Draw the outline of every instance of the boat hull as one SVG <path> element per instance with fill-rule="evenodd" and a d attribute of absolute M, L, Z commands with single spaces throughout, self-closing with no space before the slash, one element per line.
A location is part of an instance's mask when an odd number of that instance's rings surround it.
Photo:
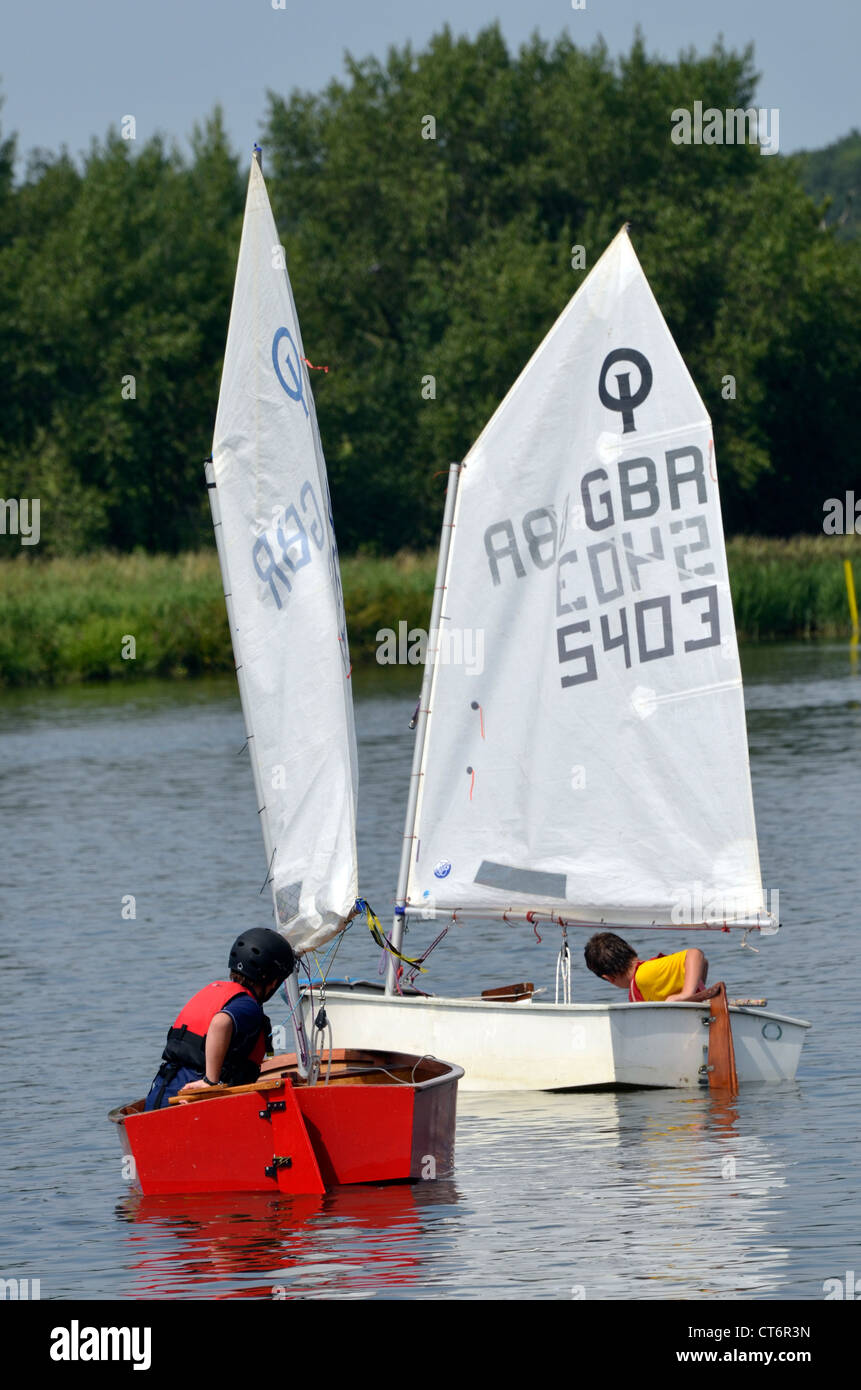
<path fill-rule="evenodd" d="M 463 1070 L 433 1058 L 380 1050 L 353 1049 L 334 1053 L 330 1083 L 308 1087 L 300 1083 L 292 1054 L 268 1059 L 260 1073 L 261 1089 L 217 1096 L 145 1113 L 142 1100 L 117 1108 L 108 1116 L 118 1127 L 121 1145 L 133 1165 L 133 1175 L 144 1194 L 235 1191 L 319 1194 L 334 1185 L 394 1181 L 418 1181 L 448 1176 L 453 1172 L 457 1085 Z"/>
<path fill-rule="evenodd" d="M 461 1086 L 467 1090 L 584 1090 L 653 1087 L 695 1088 L 706 1083 L 709 1005 L 684 1003 L 552 1004 L 411 996 L 389 998 L 372 988 L 327 986 L 326 1007 L 335 1038 L 352 1046 L 374 1045 L 417 1052 L 442 1050 L 457 1057 L 465 1072 Z M 788 1081 L 795 1076 L 808 1022 L 758 1008 L 733 1006 L 730 1011 L 739 1083 Z"/>

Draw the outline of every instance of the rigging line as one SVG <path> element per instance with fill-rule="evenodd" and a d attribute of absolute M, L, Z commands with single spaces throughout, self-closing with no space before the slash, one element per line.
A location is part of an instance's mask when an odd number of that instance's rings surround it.
<path fill-rule="evenodd" d="M 346 934 L 350 929 L 352 923 L 348 922 L 346 927 L 338 935 L 328 963 L 328 968 L 330 971 L 344 941 Z"/>
<path fill-rule="evenodd" d="M 324 1086 L 329 1084 L 331 1072 L 333 1047 L 333 1036 L 331 1022 L 325 1013 L 325 1009 L 322 1004 L 314 1023 L 314 1048 L 317 1061 L 317 1077 L 319 1077 L 320 1069 L 320 1059 L 324 1051 L 328 1053 Z M 324 1021 L 321 1025 L 319 1020 L 321 1015 Z"/>
<path fill-rule="evenodd" d="M 319 992 L 319 1007 L 315 1010 L 313 995 L 313 986 L 307 961 L 304 962 L 308 977 L 309 1019 L 311 1020 L 310 1043 L 311 1064 L 309 1070 L 310 1084 L 315 1085 L 320 1076 L 322 1052 L 327 1048 L 325 1042 L 328 1032 L 328 1057 L 325 1084 L 328 1084 L 331 1069 L 333 1037 L 331 1023 L 326 1013 L 325 1000 L 325 981 L 322 982 Z M 316 953 L 312 952 L 319 973 L 320 965 Z"/>
<path fill-rule="evenodd" d="M 316 966 L 318 975 L 320 979 L 320 991 L 319 989 L 321 1007 L 325 1004 L 325 976 L 316 953 L 316 951 L 312 951 L 313 958 Z"/>
<path fill-rule="evenodd" d="M 419 956 L 416 960 L 415 966 L 406 979 L 409 986 L 414 986 L 416 978 L 427 958 L 435 948 L 444 938 L 449 930 L 451 923 L 447 923 L 443 929 L 430 944 L 423 954 Z"/>
<path fill-rule="evenodd" d="M 411 1081 L 407 1081 L 403 1078 L 397 1076 L 382 1065 L 378 1065 L 374 1069 L 389 1077 L 398 1084 L 409 1085 L 415 1084 Z M 418 1060 L 425 1060 L 423 1058 Z"/>
<path fill-rule="evenodd" d="M 297 989 L 297 1002 L 295 1007 L 291 1002 L 285 981 L 278 992 L 288 1011 L 288 1024 L 293 1030 L 298 1044 L 302 1024 L 301 1013 L 303 1001 L 301 992 Z M 319 1074 L 319 1063 L 316 1053 L 314 1033 L 313 1028 L 307 1040 L 308 1050 L 308 1078 L 310 1086 L 314 1084 Z M 304 967 L 308 975 L 309 1017 L 314 1020 L 314 1011 L 313 988 L 307 962 L 300 957 L 300 965 Z M 297 1008 L 299 1012 L 299 1026 L 295 1021 Z M 297 1050 L 297 1063 L 302 1061 Z"/>
<path fill-rule="evenodd" d="M 288 1011 L 288 1021 L 292 1027 L 294 1018 L 297 1009 L 291 1004 L 286 988 L 286 983 L 280 989 L 279 994 Z M 299 1002 L 299 1007 L 301 1010 L 301 996 Z M 309 981 L 309 991 L 311 987 Z"/>
<path fill-rule="evenodd" d="M 272 881 L 271 874 L 277 849 L 273 847 L 272 855 L 267 870 L 267 874 L 263 884 L 258 895 L 262 895 L 266 888 Z M 261 814 L 260 810 L 257 814 Z"/>
<path fill-rule="evenodd" d="M 537 930 L 535 912 L 530 911 L 526 913 L 526 919 L 532 927 L 535 937 L 540 945 L 542 941 L 542 938 Z"/>
<path fill-rule="evenodd" d="M 347 931 L 351 928 L 352 922 L 350 921 L 341 932 L 338 933 L 334 944 L 330 949 L 329 953 L 324 959 L 322 967 L 320 966 L 316 950 L 313 954 L 321 979 L 325 982 L 328 973 L 330 973 Z"/>
<path fill-rule="evenodd" d="M 555 991 L 555 1001 L 558 1005 L 560 981 L 562 985 L 563 1003 L 569 1005 L 571 1001 L 570 982 L 571 961 L 568 944 L 566 927 L 562 924 L 562 942 L 556 966 Z"/>
<path fill-rule="evenodd" d="M 424 1060 L 436 1060 L 432 1054 L 424 1054 L 418 1058 L 412 1069 L 411 1076 L 411 1084 L 415 1084 L 415 1075 L 418 1068 Z"/>

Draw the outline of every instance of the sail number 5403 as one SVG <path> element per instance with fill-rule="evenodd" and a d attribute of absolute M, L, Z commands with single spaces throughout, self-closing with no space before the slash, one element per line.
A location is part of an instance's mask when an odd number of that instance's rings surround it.
<path fill-rule="evenodd" d="M 673 601 L 670 594 L 644 599 L 600 615 L 598 631 L 593 631 L 591 619 L 567 624 L 557 629 L 558 660 L 563 667 L 560 684 L 566 687 L 597 680 L 596 643 L 606 654 L 618 649 L 626 669 L 630 669 L 634 656 L 641 663 L 672 657 L 678 649 L 673 627 Z M 717 585 L 708 585 L 681 592 L 675 600 L 683 606 L 696 605 L 691 612 L 698 614 L 704 635 L 682 641 L 682 650 L 687 653 L 721 644 Z M 593 639 L 583 642 L 583 636 Z"/>

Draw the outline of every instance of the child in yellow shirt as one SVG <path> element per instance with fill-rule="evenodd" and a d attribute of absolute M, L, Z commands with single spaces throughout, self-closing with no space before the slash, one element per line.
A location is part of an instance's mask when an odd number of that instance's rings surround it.
<path fill-rule="evenodd" d="M 714 997 L 719 987 L 707 988 L 708 962 L 698 947 L 641 961 L 631 946 L 613 933 L 604 932 L 593 935 L 586 945 L 584 954 L 588 969 L 617 987 L 627 990 L 630 1002 L 682 1001 L 697 1002 Z"/>

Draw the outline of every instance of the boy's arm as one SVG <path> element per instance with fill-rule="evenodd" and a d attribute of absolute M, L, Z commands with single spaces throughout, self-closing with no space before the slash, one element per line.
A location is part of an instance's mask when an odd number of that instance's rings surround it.
<path fill-rule="evenodd" d="M 707 974 L 708 964 L 702 951 L 698 948 L 691 948 L 686 952 L 684 985 L 682 991 L 667 997 L 665 1002 L 682 1001 L 696 1001 L 700 999 L 712 997 L 715 991 L 699 990 L 699 984 L 704 982 Z"/>
<path fill-rule="evenodd" d="M 206 1067 L 206 1076 L 212 1081 L 218 1083 L 234 1030 L 234 1022 L 229 1013 L 222 1011 L 215 1015 L 207 1032 L 205 1053 Z M 196 1090 L 210 1089 L 205 1079 L 190 1082 L 181 1089 L 180 1093 Z"/>

